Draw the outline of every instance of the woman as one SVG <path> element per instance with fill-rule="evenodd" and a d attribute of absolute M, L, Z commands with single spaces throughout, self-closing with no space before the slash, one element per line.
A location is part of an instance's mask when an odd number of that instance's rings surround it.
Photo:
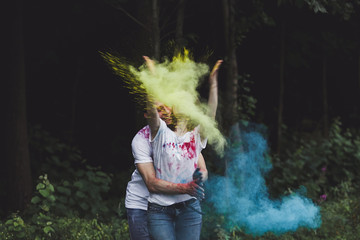
<path fill-rule="evenodd" d="M 172 184 L 176 184 L 181 188 L 185 183 L 194 184 L 194 186 L 207 179 L 207 172 L 200 169 L 206 169 L 205 162 L 198 162 L 198 157 L 201 151 L 206 145 L 206 140 L 203 139 L 200 133 L 200 125 L 189 131 L 187 127 L 188 123 L 187 119 L 175 109 L 164 105 L 160 107 L 167 112 L 169 120 L 174 126 L 173 130 L 168 127 L 166 123 L 159 116 L 158 110 L 153 102 L 148 101 L 148 121 L 150 129 L 154 163 L 152 171 L 144 170 L 141 165 L 137 165 L 142 173 L 143 178 L 150 192 L 148 200 L 148 226 L 151 237 L 156 240 L 170 239 L 168 240 L 195 239 L 200 238 L 202 220 L 200 203 L 198 199 L 184 190 L 183 194 L 165 194 L 154 191 L 153 190 L 158 178 L 166 181 Z M 218 70 L 223 60 L 219 60 L 210 75 L 209 80 L 209 115 L 214 119 L 217 107 L 217 80 Z M 153 61 L 147 57 L 144 57 L 147 65 L 151 71 L 155 71 Z M 203 198 L 203 195 L 197 198 Z"/>

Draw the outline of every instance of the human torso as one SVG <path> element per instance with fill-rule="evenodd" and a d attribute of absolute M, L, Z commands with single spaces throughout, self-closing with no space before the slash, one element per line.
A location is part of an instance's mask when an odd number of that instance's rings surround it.
<path fill-rule="evenodd" d="M 126 208 L 147 210 L 147 206 L 149 194 L 149 192 L 139 172 L 138 172 L 136 168 L 131 177 L 131 181 L 129 181 L 127 187 L 126 191 L 125 206 Z M 149 139 L 149 126 L 146 126 L 137 133 L 133 139 L 132 144 L 132 149 L 133 155 L 135 159 L 135 164 L 140 163 L 152 162 L 152 156 L 151 158 L 152 152 L 151 147 Z"/>
<path fill-rule="evenodd" d="M 192 181 L 192 175 L 196 168 L 198 157 L 205 144 L 202 143 L 201 140 L 198 127 L 191 131 L 179 136 L 167 127 L 165 123 L 161 120 L 160 126 L 157 134 L 151 142 L 151 144 L 153 151 L 154 165 L 156 173 L 156 177 L 174 183 L 187 183 Z M 183 201 L 193 198 L 189 195 L 185 194 L 167 195 L 169 194 L 150 194 L 149 201 L 164 206 Z"/>

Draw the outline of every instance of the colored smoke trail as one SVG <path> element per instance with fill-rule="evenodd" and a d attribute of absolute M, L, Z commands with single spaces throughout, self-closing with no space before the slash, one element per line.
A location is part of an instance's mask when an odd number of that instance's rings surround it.
<path fill-rule="evenodd" d="M 166 60 L 163 62 L 154 62 L 155 66 L 155 71 L 151 72 L 144 63 L 140 68 L 136 68 L 128 64 L 122 59 L 114 56 L 108 53 L 101 53 L 103 58 L 108 62 L 116 74 L 120 75 L 128 85 L 130 91 L 138 96 L 146 96 L 145 93 L 149 95 L 154 99 L 163 103 L 168 106 L 172 107 L 178 113 L 186 116 L 196 125 L 200 124 L 201 126 L 203 137 L 207 139 L 209 144 L 212 144 L 215 150 L 220 154 L 222 153 L 226 143 L 225 139 L 219 130 L 216 121 L 206 114 L 208 110 L 207 103 L 200 103 L 197 88 L 204 77 L 209 74 L 209 68 L 206 64 L 194 62 L 189 56 L 189 52 L 185 50 L 183 54 L 176 55 L 172 60 Z"/>
<path fill-rule="evenodd" d="M 219 213 L 225 216 L 228 228 L 230 229 L 236 226 L 243 227 L 247 233 L 255 235 L 261 235 L 267 232 L 272 232 L 276 234 L 280 234 L 291 231 L 295 231 L 300 227 L 304 227 L 313 229 L 320 227 L 321 223 L 320 209 L 312 201 L 301 194 L 300 191 L 284 197 L 278 200 L 270 200 L 265 181 L 264 176 L 272 167 L 270 161 L 267 155 L 268 148 L 267 143 L 263 136 L 257 131 L 250 131 L 245 129 L 240 131 L 242 136 L 234 136 L 241 140 L 241 146 L 238 141 L 232 141 L 232 147 L 226 152 L 226 156 L 229 160 L 226 177 L 220 176 L 216 176 L 210 177 L 206 185 L 207 202 L 213 203 L 215 210 Z"/>

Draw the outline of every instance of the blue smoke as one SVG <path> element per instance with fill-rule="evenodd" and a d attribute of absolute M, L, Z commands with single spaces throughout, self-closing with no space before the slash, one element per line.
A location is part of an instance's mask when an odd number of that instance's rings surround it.
<path fill-rule="evenodd" d="M 239 125 L 235 126 L 230 146 L 225 156 L 228 160 L 227 171 L 225 176 L 216 176 L 210 177 L 206 185 L 207 202 L 211 203 L 217 212 L 225 216 L 227 225 L 226 228 L 242 227 L 246 233 L 257 235 L 262 235 L 267 232 L 272 232 L 278 235 L 290 231 L 295 231 L 300 227 L 312 228 L 312 229 L 320 227 L 321 223 L 320 209 L 310 200 L 301 194 L 304 190 L 293 193 L 278 200 L 270 200 L 264 177 L 271 170 L 272 166 L 268 154 L 268 147 L 266 141 L 260 132 L 265 129 L 253 124 L 244 129 L 239 130 Z M 251 130 L 256 127 L 256 131 Z"/>

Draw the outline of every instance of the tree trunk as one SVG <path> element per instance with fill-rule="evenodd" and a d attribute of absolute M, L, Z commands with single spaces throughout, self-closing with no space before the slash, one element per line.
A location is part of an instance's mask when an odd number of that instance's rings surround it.
<path fill-rule="evenodd" d="M 328 106 L 327 87 L 327 58 L 325 52 L 323 53 L 322 70 L 322 85 L 323 95 L 322 93 L 323 101 L 322 99 L 323 105 L 323 133 L 325 137 L 328 137 L 329 129 L 328 110 Z"/>
<path fill-rule="evenodd" d="M 185 45 L 185 42 L 183 34 L 184 18 L 184 14 L 186 2 L 186 0 L 179 0 L 179 6 L 177 12 L 176 32 L 175 37 L 175 45 L 176 43 L 175 49 L 175 53 L 176 53 L 182 50 Z"/>
<path fill-rule="evenodd" d="M 236 31 L 235 26 L 235 13 L 234 0 L 223 0 L 224 29 L 225 39 L 225 52 L 226 50 L 225 62 L 227 62 L 226 77 L 226 87 L 225 91 L 226 93 L 225 112 L 224 125 L 228 126 L 225 130 L 230 132 L 230 127 L 238 121 L 238 74 L 236 54 L 236 42 L 235 37 Z"/>
<path fill-rule="evenodd" d="M 152 0 L 152 41 L 154 53 L 154 57 L 156 60 L 160 60 L 160 36 L 159 17 L 159 0 Z"/>
<path fill-rule="evenodd" d="M 281 43 L 280 50 L 280 66 L 279 97 L 278 108 L 277 137 L 277 152 L 279 155 L 281 150 L 282 136 L 283 114 L 284 102 L 284 83 L 285 63 L 285 27 L 284 23 L 282 23 L 281 32 L 281 40 L 280 45 Z"/>
<path fill-rule="evenodd" d="M 358 98 L 360 101 L 360 48 L 358 51 Z M 359 100 L 358 102 L 360 102 Z"/>
<path fill-rule="evenodd" d="M 236 133 L 240 133 L 239 125 L 234 125 L 238 120 L 238 75 L 236 53 L 235 31 L 236 32 L 234 21 L 235 22 L 234 0 L 222 0 L 223 9 L 224 25 L 225 47 L 225 66 L 226 72 L 225 101 L 222 105 L 224 106 L 224 113 L 225 111 L 223 122 L 224 129 L 227 134 L 231 139 L 231 141 L 239 141 L 240 135 Z M 225 177 L 228 178 L 227 171 L 230 159 L 227 157 L 225 157 L 224 161 L 225 167 Z M 224 188 L 225 196 L 229 196 L 230 192 L 230 187 L 227 181 Z M 226 204 L 229 204 L 229 198 L 226 198 Z M 233 132 L 236 134 L 232 134 Z"/>
<path fill-rule="evenodd" d="M 2 163 L 1 182 L 6 186 L 0 186 L 6 189 L 5 193 L 2 197 L 1 202 L 2 209 L 6 214 L 10 211 L 23 210 L 30 199 L 32 192 L 32 183 L 28 143 L 26 108 L 25 64 L 24 61 L 24 47 L 22 27 L 22 0 L 7 1 L 8 6 L 6 8 L 11 17 L 8 23 L 3 36 L 6 41 L 6 46 L 3 53 L 7 59 L 8 66 L 4 69 L 5 76 L 2 80 L 5 85 L 3 89 L 3 94 L 5 107 L 3 116 L 5 121 L 3 125 L 4 129 L 2 132 L 4 152 L 2 158 Z"/>

